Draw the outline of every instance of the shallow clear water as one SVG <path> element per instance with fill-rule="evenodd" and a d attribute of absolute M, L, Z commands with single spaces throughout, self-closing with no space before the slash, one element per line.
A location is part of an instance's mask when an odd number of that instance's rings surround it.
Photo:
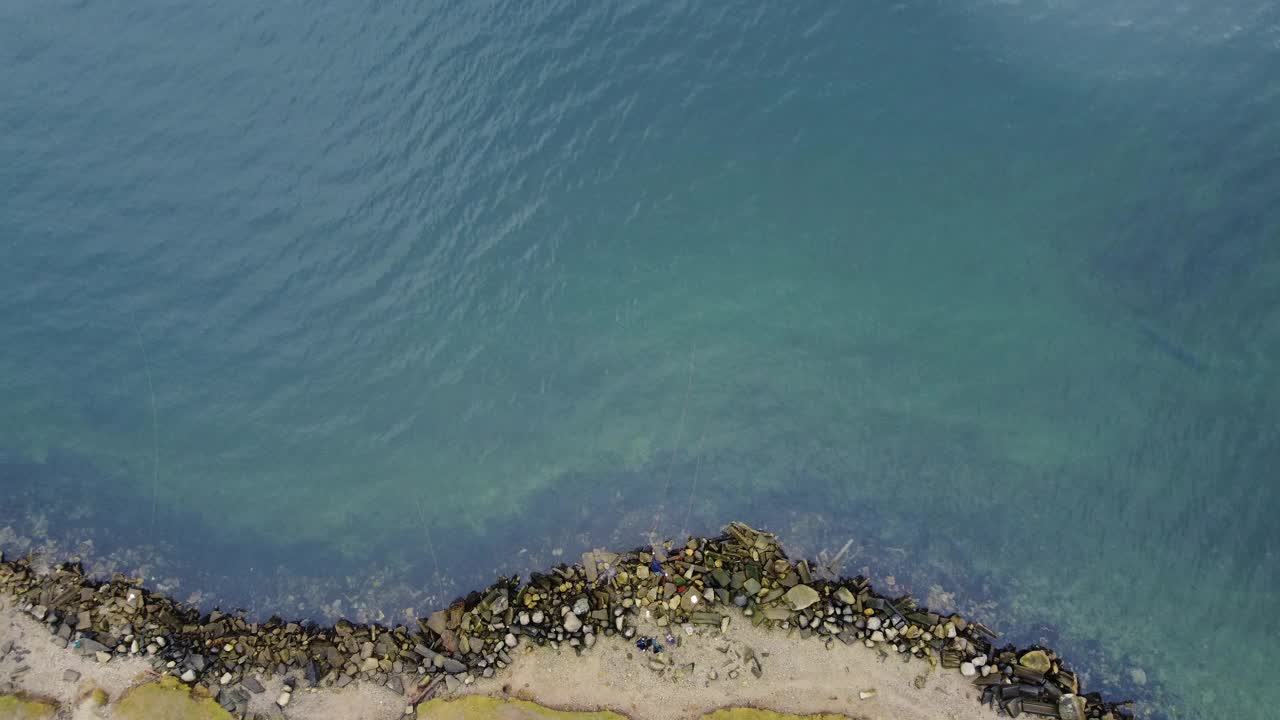
<path fill-rule="evenodd" d="M 183 598 L 314 616 L 390 617 L 424 611 L 496 576 L 566 560 L 596 545 L 628 547 L 741 519 L 779 532 L 797 554 L 833 553 L 852 538 L 846 570 L 991 619 L 1014 642 L 1047 641 L 1084 665 L 1089 686 L 1140 699 L 1148 717 L 1269 717 L 1280 696 L 1269 672 L 1280 627 L 1279 517 L 1280 365 L 1280 13 L 1268 2 L 1044 2 L 1011 3 L 253 3 L 5 4 L 0 13 L 0 478 L 0 547 L 85 555 L 97 569 L 136 569 Z"/>

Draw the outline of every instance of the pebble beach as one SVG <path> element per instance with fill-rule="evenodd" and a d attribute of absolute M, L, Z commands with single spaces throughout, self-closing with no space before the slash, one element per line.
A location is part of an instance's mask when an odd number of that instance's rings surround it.
<path fill-rule="evenodd" d="M 721 535 L 618 552 L 598 550 L 527 579 L 504 578 L 420 619 L 413 627 L 338 623 L 325 626 L 273 617 L 260 621 L 216 610 L 205 612 L 153 593 L 127 578 L 89 579 L 74 562 L 45 567 L 38 558 L 5 558 L 0 566 L 0 696 L 0 717 L 228 718 L 560 717 L 556 713 L 609 713 L 628 718 L 701 718 L 727 711 L 895 720 L 1013 716 L 1114 720 L 1133 716 L 1130 705 L 1087 692 L 1068 662 L 1049 648 L 1008 646 L 980 620 L 931 611 L 909 596 L 881 596 L 864 577 L 836 578 L 829 567 L 789 558 L 774 535 L 732 522 Z M 163 711 L 148 708 L 150 702 L 168 703 Z"/>

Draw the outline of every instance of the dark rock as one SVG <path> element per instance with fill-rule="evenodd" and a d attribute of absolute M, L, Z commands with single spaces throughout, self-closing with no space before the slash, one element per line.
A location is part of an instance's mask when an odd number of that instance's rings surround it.
<path fill-rule="evenodd" d="M 247 676 L 242 680 L 241 685 L 254 694 L 260 694 L 265 692 L 265 688 L 255 676 Z"/>

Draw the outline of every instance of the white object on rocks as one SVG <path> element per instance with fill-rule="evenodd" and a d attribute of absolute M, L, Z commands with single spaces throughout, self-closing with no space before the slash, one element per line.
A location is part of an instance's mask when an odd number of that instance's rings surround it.
<path fill-rule="evenodd" d="M 980 667 L 986 665 L 988 659 L 985 654 L 981 654 L 974 657 L 972 661 L 975 667 Z"/>
<path fill-rule="evenodd" d="M 180 677 L 181 681 L 185 683 L 193 683 L 196 679 L 196 674 L 192 669 L 187 669 Z"/>
<path fill-rule="evenodd" d="M 507 647 L 513 648 L 517 646 L 518 642 L 517 638 L 511 633 L 507 633 L 504 637 L 504 642 Z"/>
<path fill-rule="evenodd" d="M 867 621 L 867 628 L 874 631 L 880 629 L 882 625 L 882 621 L 879 617 L 871 616 Z"/>
<path fill-rule="evenodd" d="M 583 622 L 572 612 L 570 612 L 565 615 L 563 624 L 564 628 L 567 632 L 576 632 L 581 629 Z"/>
<path fill-rule="evenodd" d="M 973 663 L 967 661 L 960 664 L 960 673 L 965 677 L 972 677 L 976 675 L 977 671 Z"/>
<path fill-rule="evenodd" d="M 289 703 L 291 699 L 291 693 L 286 690 L 280 694 L 276 701 L 277 705 L 282 708 L 286 707 Z"/>

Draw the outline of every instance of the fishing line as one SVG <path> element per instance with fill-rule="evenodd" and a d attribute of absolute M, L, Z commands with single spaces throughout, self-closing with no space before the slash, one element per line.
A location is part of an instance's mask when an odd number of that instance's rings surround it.
<path fill-rule="evenodd" d="M 655 537 L 659 528 L 665 509 L 671 477 L 683 432 L 690 398 L 695 364 L 694 360 L 696 348 L 691 348 L 687 384 L 675 440 L 673 444 L 672 454 L 665 473 L 663 490 L 660 496 L 660 503 L 658 512 L 655 516 L 653 525 L 649 533 L 652 541 L 656 542 Z"/>
<path fill-rule="evenodd" d="M 429 551 L 432 557 L 434 567 L 437 578 L 442 578 L 440 567 L 429 528 L 426 519 L 424 504 L 420 496 L 414 493 L 414 497 L 420 519 L 420 522 L 427 540 Z"/>
<path fill-rule="evenodd" d="M 158 512 L 158 495 L 160 456 L 158 437 L 158 413 L 152 373 L 149 357 L 140 327 L 133 312 L 129 309 L 128 314 L 135 333 L 136 340 L 142 353 L 150 398 L 153 433 L 153 460 L 152 501 L 149 542 L 154 543 L 155 532 Z"/>

